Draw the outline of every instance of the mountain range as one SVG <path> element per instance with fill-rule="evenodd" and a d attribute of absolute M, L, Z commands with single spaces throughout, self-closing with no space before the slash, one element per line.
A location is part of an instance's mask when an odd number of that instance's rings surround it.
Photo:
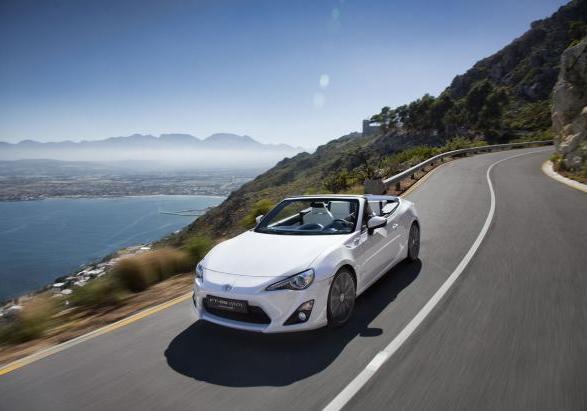
<path fill-rule="evenodd" d="M 17 143 L 0 142 L 0 148 L 5 149 L 12 149 L 19 150 L 28 149 L 32 150 L 45 149 L 57 150 L 62 149 L 91 148 L 107 149 L 132 148 L 142 149 L 151 148 L 196 148 L 220 150 L 248 149 L 255 150 L 270 150 L 299 152 L 304 150 L 299 147 L 295 147 L 285 144 L 267 144 L 261 143 L 249 136 L 226 133 L 217 133 L 201 139 L 189 134 L 162 134 L 158 137 L 152 135 L 134 134 L 129 136 L 115 137 L 99 140 L 86 140 L 78 142 L 69 141 L 49 142 L 40 142 L 33 140 L 24 140 Z"/>
<path fill-rule="evenodd" d="M 0 142 L 0 160 L 46 159 L 68 161 L 114 162 L 118 161 L 141 162 L 149 162 L 184 167 L 208 168 L 213 167 L 253 167 L 258 168 L 269 167 L 285 157 L 291 157 L 305 150 L 299 147 L 293 147 L 286 144 L 263 144 L 249 136 L 226 133 L 217 133 L 203 139 L 187 134 L 163 134 L 159 136 L 136 134 L 124 137 L 113 137 L 101 140 L 75 142 L 71 141 L 49 142 L 40 142 L 32 140 L 24 140 L 18 143 Z"/>

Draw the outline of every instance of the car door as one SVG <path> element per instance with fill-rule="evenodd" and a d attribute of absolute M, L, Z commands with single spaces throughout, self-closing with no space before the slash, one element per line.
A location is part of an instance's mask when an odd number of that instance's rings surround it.
<path fill-rule="evenodd" d="M 404 236 L 404 227 L 403 227 L 398 209 L 399 204 L 397 202 L 393 203 L 386 203 L 382 202 L 380 205 L 381 215 L 387 219 L 386 232 L 385 260 L 383 263 L 383 273 L 394 265 L 401 257 L 403 253 L 402 243 L 402 239 Z"/>
<path fill-rule="evenodd" d="M 372 283 L 385 273 L 398 259 L 401 253 L 400 241 L 401 239 L 401 226 L 394 208 L 392 212 L 387 212 L 389 209 L 383 201 L 374 201 L 369 203 L 370 208 L 375 215 L 385 217 L 388 221 L 386 226 L 376 229 L 370 236 L 373 246 L 371 261 L 372 269 L 370 277 L 370 283 Z"/>
<path fill-rule="evenodd" d="M 361 231 L 360 236 L 355 241 L 353 252 L 358 271 L 358 290 L 360 292 L 374 282 L 379 275 L 386 261 L 384 248 L 387 246 L 387 232 L 386 227 L 379 228 L 374 230 L 370 233 L 367 227 L 367 221 L 374 214 L 370 207 L 368 202 L 364 202 L 362 217 L 360 222 L 361 226 Z"/>

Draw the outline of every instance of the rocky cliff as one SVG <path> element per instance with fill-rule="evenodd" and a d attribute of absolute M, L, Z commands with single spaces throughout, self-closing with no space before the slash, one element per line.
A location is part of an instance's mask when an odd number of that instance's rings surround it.
<path fill-rule="evenodd" d="M 557 149 L 566 168 L 575 172 L 586 166 L 587 156 L 587 37 L 578 44 L 569 48 L 562 54 L 559 78 L 554 88 L 553 99 L 553 112 L 552 117 L 554 130 L 556 134 L 555 140 Z"/>

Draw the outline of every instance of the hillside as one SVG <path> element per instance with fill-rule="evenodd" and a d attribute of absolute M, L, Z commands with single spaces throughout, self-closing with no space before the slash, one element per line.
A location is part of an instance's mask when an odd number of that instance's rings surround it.
<path fill-rule="evenodd" d="M 550 17 L 532 23 L 530 30 L 498 52 L 480 61 L 465 73 L 456 77 L 445 91 L 437 97 L 426 95 L 416 101 L 393 109 L 385 107 L 371 119 L 382 125 L 382 133 L 364 136 L 359 133 L 349 134 L 319 147 L 314 154 L 303 153 L 281 161 L 271 169 L 231 194 L 226 201 L 200 218 L 173 240 L 179 243 L 195 233 L 221 237 L 232 235 L 244 230 L 239 221 L 261 199 L 276 201 L 286 195 L 301 194 L 307 192 L 328 191 L 329 181 L 338 178 L 344 180 L 343 187 L 359 183 L 366 177 L 374 177 L 382 173 L 387 174 L 401 166 L 399 152 L 415 146 L 440 146 L 455 138 L 493 142 L 502 142 L 522 138 L 547 138 L 551 137 L 550 103 L 553 87 L 558 76 L 561 52 L 587 34 L 587 0 L 576 0 L 562 7 Z"/>
<path fill-rule="evenodd" d="M 533 22 L 528 31 L 498 52 L 478 62 L 464 74 L 456 76 L 448 87 L 437 98 L 427 95 L 409 104 L 392 109 L 385 107 L 372 119 L 382 123 L 389 132 L 387 137 L 392 138 L 397 134 L 437 136 L 444 140 L 457 135 L 485 138 L 489 142 L 503 142 L 530 135 L 539 135 L 549 130 L 551 123 L 550 105 L 553 87 L 558 77 L 561 53 L 569 46 L 576 43 L 587 34 L 587 0 L 576 0 L 562 7 L 550 17 Z"/>

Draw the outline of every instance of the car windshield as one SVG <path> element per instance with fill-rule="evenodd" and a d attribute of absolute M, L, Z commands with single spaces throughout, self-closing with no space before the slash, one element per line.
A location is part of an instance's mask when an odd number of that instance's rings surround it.
<path fill-rule="evenodd" d="M 356 199 L 341 199 L 313 198 L 311 199 L 298 199 L 284 200 L 265 216 L 255 230 L 256 232 L 276 234 L 311 235 L 349 234 L 355 230 L 360 202 Z"/>

